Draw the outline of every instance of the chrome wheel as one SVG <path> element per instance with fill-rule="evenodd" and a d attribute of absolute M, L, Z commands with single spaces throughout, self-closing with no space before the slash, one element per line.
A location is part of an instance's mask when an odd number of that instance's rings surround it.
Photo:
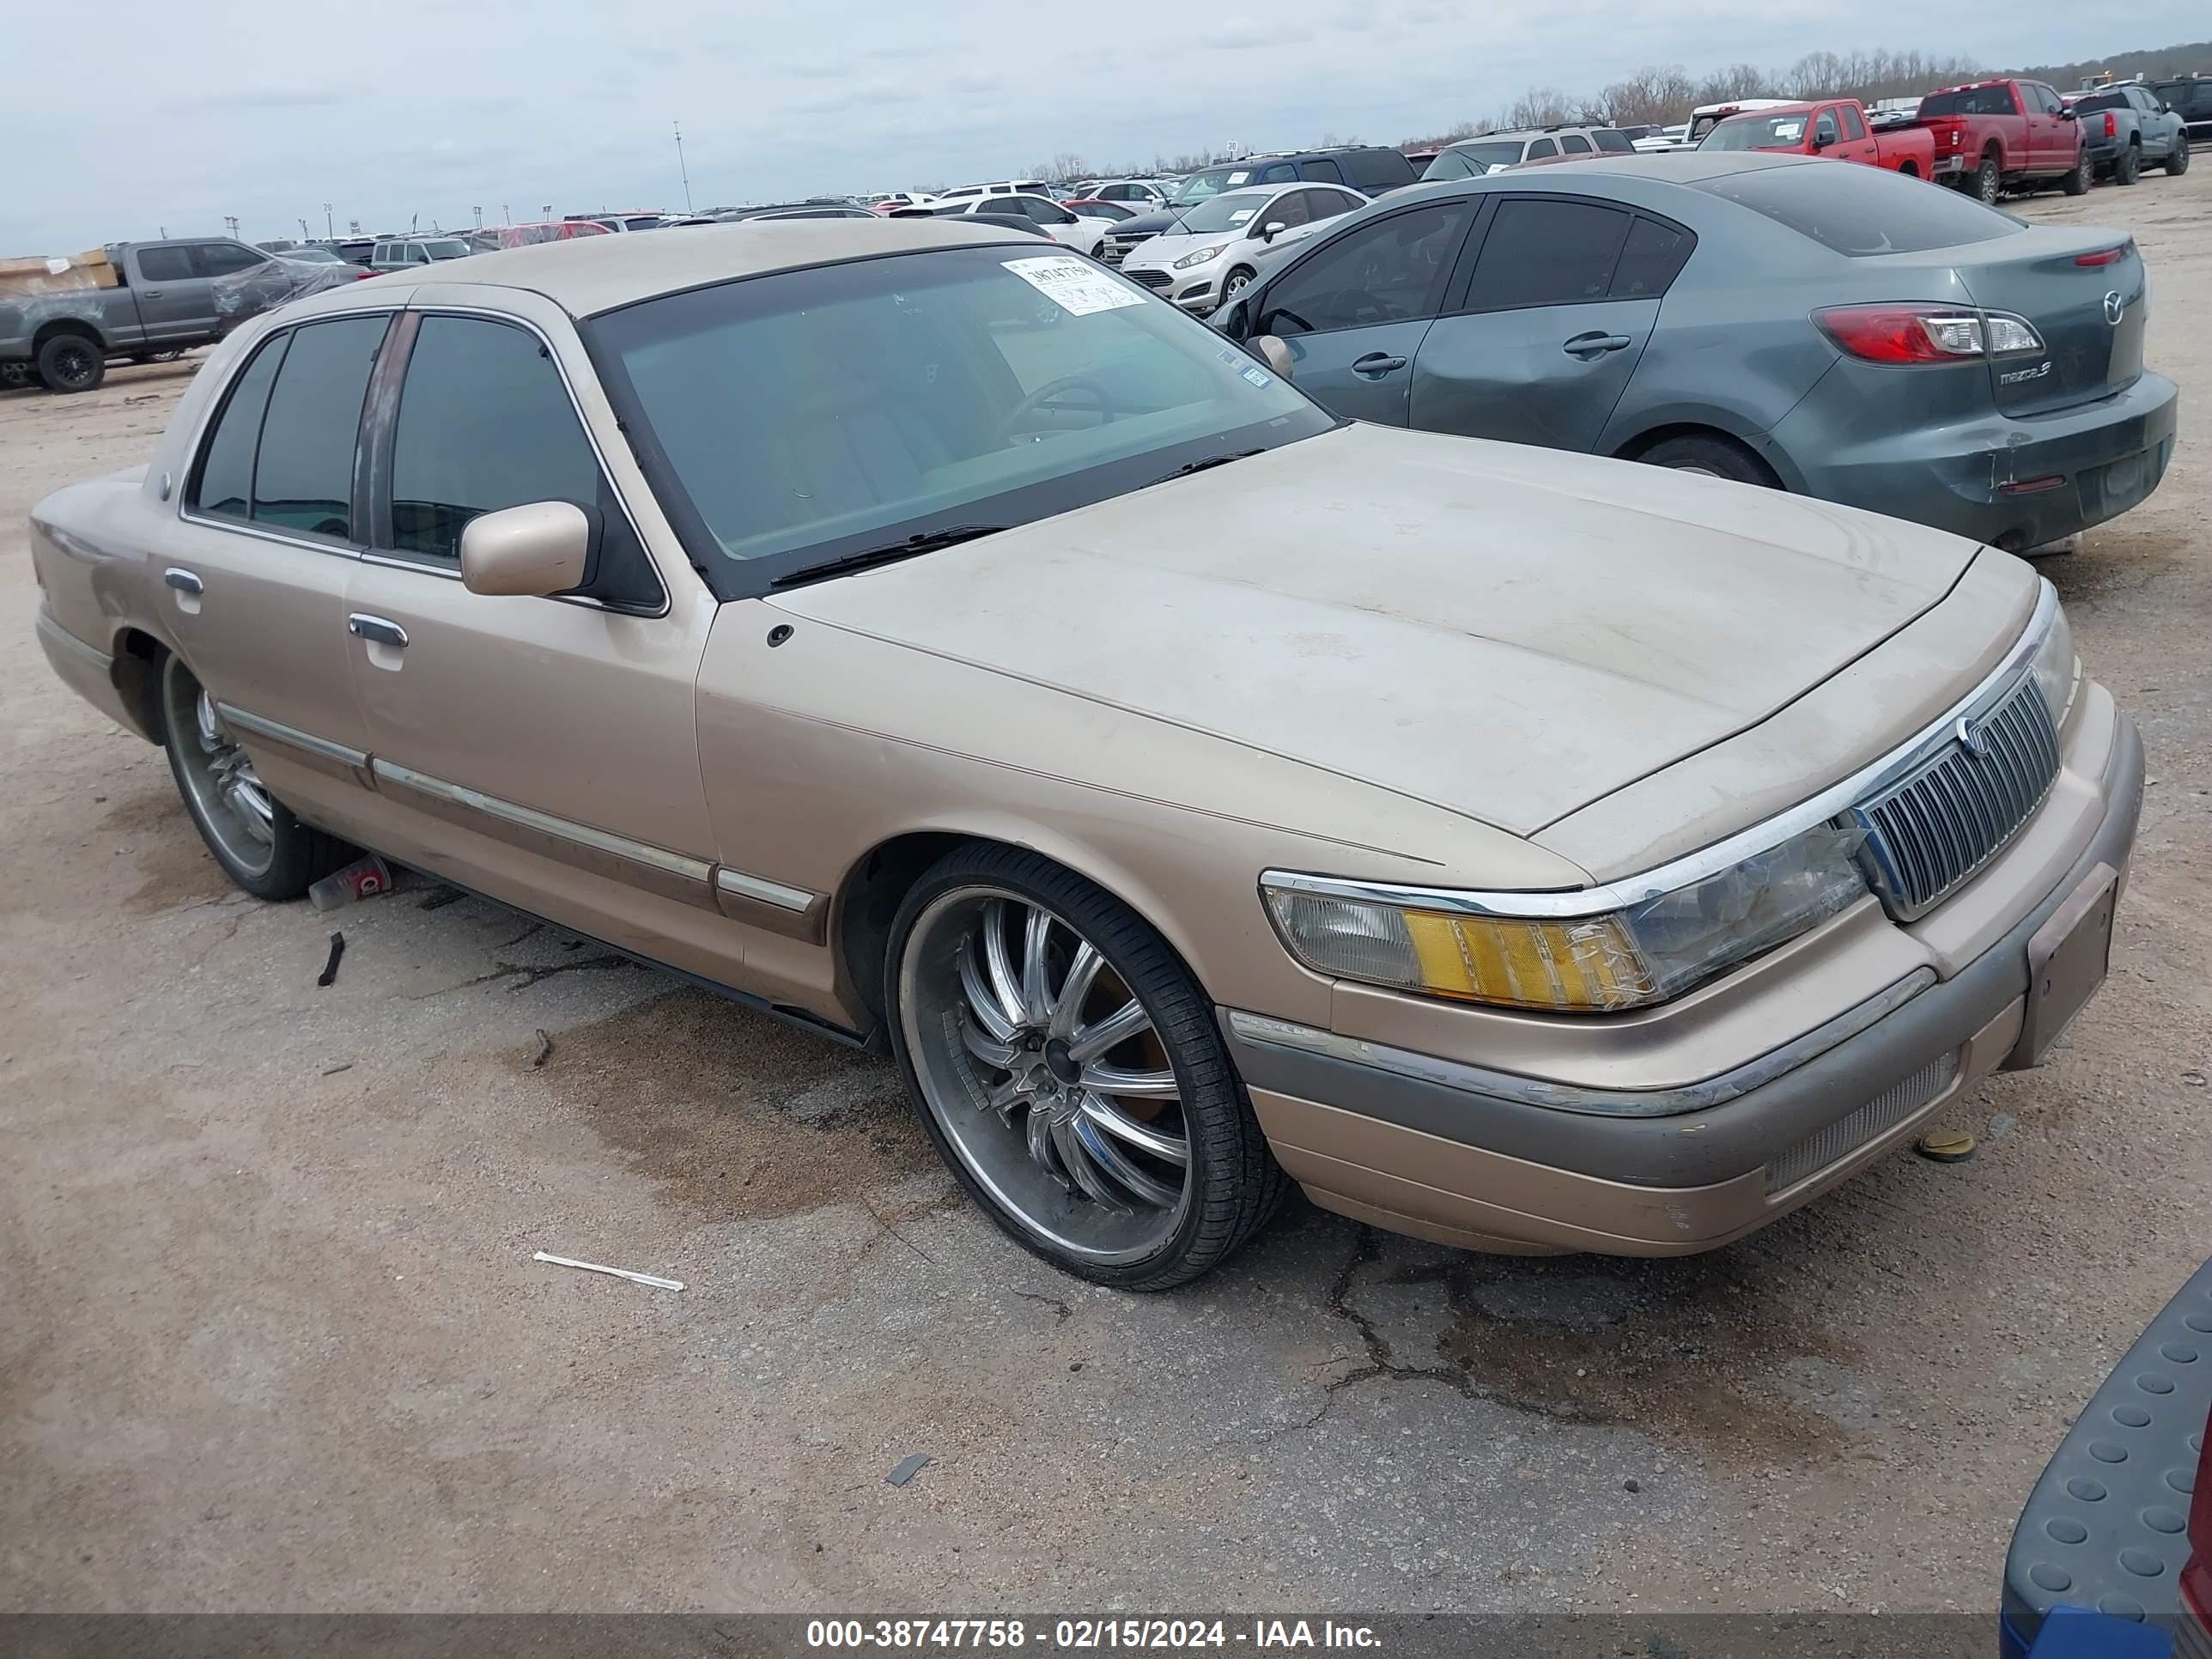
<path fill-rule="evenodd" d="M 237 744 L 204 690 L 173 661 L 164 678 L 164 710 L 173 742 L 179 777 L 190 794 L 198 823 L 228 857 L 250 876 L 267 872 L 276 856 L 275 805 L 243 749 Z"/>
<path fill-rule="evenodd" d="M 1180 1226 L 1192 1200 L 1193 1159 L 1182 1087 L 1150 1012 L 1094 943 L 1055 912 L 1006 888 L 973 883 L 939 894 L 915 920 L 898 968 L 900 1027 L 928 1113 L 971 1177 L 1022 1227 L 1066 1253 L 1103 1267 L 1139 1261 L 1159 1252 Z"/>

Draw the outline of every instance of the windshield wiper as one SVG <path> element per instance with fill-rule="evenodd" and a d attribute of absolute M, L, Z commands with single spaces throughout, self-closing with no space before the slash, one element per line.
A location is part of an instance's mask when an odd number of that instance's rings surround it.
<path fill-rule="evenodd" d="M 1007 526 L 994 525 L 957 526 L 913 535 L 898 541 L 862 550 L 775 577 L 769 585 L 775 588 L 795 586 L 903 560 L 1000 532 Z"/>
<path fill-rule="evenodd" d="M 1267 453 L 1262 447 L 1204 458 L 1189 462 L 1152 481 L 1154 485 Z"/>

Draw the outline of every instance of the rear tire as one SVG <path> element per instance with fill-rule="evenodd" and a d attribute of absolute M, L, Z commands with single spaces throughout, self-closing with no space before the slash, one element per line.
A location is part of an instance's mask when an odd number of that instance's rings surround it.
<path fill-rule="evenodd" d="M 2111 174 L 2112 182 L 2121 186 L 2131 186 L 2138 182 L 2141 168 L 2141 154 L 2138 147 L 2131 143 L 2115 159 Z"/>
<path fill-rule="evenodd" d="M 1772 471 L 1756 454 L 1735 441 L 1718 434 L 1695 434 L 1668 438 L 1638 453 L 1634 459 L 1647 464 L 1709 476 L 1764 488 L 1780 489 L 1780 483 Z"/>
<path fill-rule="evenodd" d="M 38 350 L 37 365 L 40 380 L 48 391 L 62 395 L 94 390 L 105 380 L 106 356 L 98 342 L 81 333 L 61 333 L 50 337 Z"/>
<path fill-rule="evenodd" d="M 2002 173 L 1999 159 L 1995 154 L 1984 154 L 1978 167 L 1973 179 L 1973 192 L 1985 205 L 1996 206 L 2002 194 Z"/>
<path fill-rule="evenodd" d="M 161 666 L 161 700 L 165 750 L 186 811 L 214 859 L 235 884 L 257 898 L 281 902 L 301 897 L 313 882 L 344 866 L 356 854 L 349 845 L 302 823 L 264 787 L 182 658 L 170 654 Z"/>
<path fill-rule="evenodd" d="M 2063 175 L 2060 182 L 2063 191 L 2068 197 L 2078 197 L 2087 193 L 2090 185 L 2087 163 L 2078 161 L 2074 168 Z"/>
<path fill-rule="evenodd" d="M 2164 169 L 2168 176 L 2179 176 L 2187 171 L 2190 157 L 2188 136 L 2185 133 L 2176 138 L 2173 148 L 2165 160 Z"/>

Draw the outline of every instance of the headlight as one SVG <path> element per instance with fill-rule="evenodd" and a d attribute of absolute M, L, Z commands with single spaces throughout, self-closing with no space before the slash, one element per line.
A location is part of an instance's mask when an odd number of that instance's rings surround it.
<path fill-rule="evenodd" d="M 1219 257 L 1225 248 L 1226 244 L 1213 246 L 1192 252 L 1174 261 L 1174 269 L 1182 270 L 1209 262 Z"/>
<path fill-rule="evenodd" d="M 2078 685 L 2080 667 L 2071 635 L 2070 627 L 2062 605 L 2053 605 L 2049 625 L 2033 657 L 2030 669 L 2056 727 L 2063 726 Z"/>
<path fill-rule="evenodd" d="M 1315 972 L 1449 999 L 1553 1012 L 1608 1012 L 1665 1000 L 1741 961 L 1796 936 L 1862 897 L 1869 889 L 1853 857 L 1862 833 L 1822 824 L 1698 882 L 1605 913 L 1558 919 L 1477 915 L 1303 890 L 1290 884 L 1264 883 L 1263 894 L 1280 936 L 1293 956 Z"/>

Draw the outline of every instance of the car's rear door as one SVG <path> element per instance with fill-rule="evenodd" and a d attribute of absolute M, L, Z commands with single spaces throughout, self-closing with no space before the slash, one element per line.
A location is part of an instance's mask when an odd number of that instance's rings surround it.
<path fill-rule="evenodd" d="M 1380 215 L 1346 227 L 1269 281 L 1248 305 L 1253 334 L 1273 334 L 1289 349 L 1295 384 L 1337 415 L 1383 423 L 1406 425 L 1413 361 L 1436 316 L 1455 262 L 1482 198 L 1464 196 Z"/>
<path fill-rule="evenodd" d="M 1614 204 L 1577 197 L 1535 197 L 1517 192 L 1499 199 L 1483 231 L 1479 252 L 1443 316 L 1422 343 L 1412 390 L 1410 422 L 1414 428 L 1585 451 L 1594 445 L 1627 386 L 1659 316 L 1660 297 L 1632 282 L 1616 295 L 1613 281 L 1635 232 L 1639 260 L 1651 243 L 1678 234 Z"/>
<path fill-rule="evenodd" d="M 198 264 L 193 244 L 170 243 L 131 250 L 132 289 L 145 343 L 153 345 L 197 343 L 210 337 L 215 307 L 208 277 Z"/>
<path fill-rule="evenodd" d="M 595 408 L 605 430 L 613 423 L 574 331 L 550 301 L 513 293 L 507 311 L 471 310 L 469 289 L 444 308 L 435 289 L 420 289 L 374 396 L 369 545 L 347 594 L 352 678 L 368 720 L 378 790 L 408 810 L 415 848 L 389 849 L 617 945 L 699 973 L 726 975 L 736 948 L 715 918 L 711 870 L 715 854 L 698 768 L 693 687 L 714 605 L 688 566 L 663 572 L 645 550 L 636 508 L 648 495 L 633 468 L 622 485 L 580 411 Z M 471 592 L 461 580 L 459 544 L 466 524 L 483 513 L 550 499 L 583 506 L 602 526 L 594 597 L 495 597 Z"/>
<path fill-rule="evenodd" d="M 179 517 L 158 538 L 148 580 L 161 625 L 276 797 L 312 818 L 319 805 L 358 794 L 365 785 L 368 733 L 352 681 L 344 624 L 346 589 L 360 557 L 357 441 L 368 386 L 395 313 L 382 310 L 305 324 L 270 334 L 257 346 L 217 399 L 179 493 Z"/>

